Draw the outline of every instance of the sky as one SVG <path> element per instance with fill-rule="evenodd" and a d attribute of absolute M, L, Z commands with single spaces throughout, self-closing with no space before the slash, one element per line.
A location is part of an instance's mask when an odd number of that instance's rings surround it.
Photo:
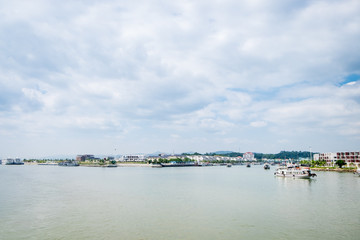
<path fill-rule="evenodd" d="M 209 0 L 187 1 L 138 0 L 128 1 L 104 0 L 100 1 L 0 0 L 0 158 L 13 157 L 29 158 L 59 155 L 95 154 L 132 154 L 162 152 L 175 153 L 194 151 L 202 153 L 224 150 L 229 151 L 275 153 L 282 151 L 310 151 L 317 152 L 360 151 L 360 0 L 293 0 Z"/>

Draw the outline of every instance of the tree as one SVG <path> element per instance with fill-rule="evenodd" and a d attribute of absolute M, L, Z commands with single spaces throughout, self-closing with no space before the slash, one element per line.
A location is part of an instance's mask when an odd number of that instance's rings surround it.
<path fill-rule="evenodd" d="M 340 168 L 342 168 L 342 166 L 346 165 L 345 161 L 343 160 L 337 160 L 336 163 L 339 167 Z"/>

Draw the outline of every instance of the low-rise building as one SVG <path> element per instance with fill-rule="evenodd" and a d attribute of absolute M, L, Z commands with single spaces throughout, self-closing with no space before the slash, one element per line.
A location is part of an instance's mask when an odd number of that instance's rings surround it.
<path fill-rule="evenodd" d="M 254 157 L 254 153 L 251 152 L 247 152 L 243 154 L 243 161 L 256 161 L 256 158 Z"/>
<path fill-rule="evenodd" d="M 324 153 L 314 154 L 314 160 L 326 161 L 326 166 L 335 166 L 337 160 L 344 160 L 346 164 L 348 167 L 353 166 L 355 166 L 360 167 L 360 153 L 359 151 L 357 152 L 336 152 Z"/>
<path fill-rule="evenodd" d="M 85 154 L 83 155 L 77 155 L 76 157 L 76 161 L 81 161 L 83 162 L 87 160 L 94 159 L 95 159 L 94 155 L 89 154 Z"/>
<path fill-rule="evenodd" d="M 339 160 L 345 160 L 347 166 L 351 166 L 354 165 L 358 167 L 360 166 L 360 152 L 337 152 L 336 154 L 336 158 Z"/>
<path fill-rule="evenodd" d="M 123 155 L 120 159 L 120 161 L 127 162 L 141 162 L 145 161 L 145 156 L 143 155 Z"/>

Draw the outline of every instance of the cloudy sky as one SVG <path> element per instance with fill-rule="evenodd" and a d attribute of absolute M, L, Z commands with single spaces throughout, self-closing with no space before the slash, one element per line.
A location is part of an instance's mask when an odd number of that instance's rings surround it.
<path fill-rule="evenodd" d="M 118 154 L 197 151 L 202 153 L 220 150 L 276 153 L 282 150 L 309 150 L 321 152 L 360 150 L 360 0 L 296 0 L 292 1 L 246 0 L 167 1 L 157 0 L 48 1 L 44 0 L 20 1 L 0 1 L 0 157 L 38 157 L 62 154 Z"/>

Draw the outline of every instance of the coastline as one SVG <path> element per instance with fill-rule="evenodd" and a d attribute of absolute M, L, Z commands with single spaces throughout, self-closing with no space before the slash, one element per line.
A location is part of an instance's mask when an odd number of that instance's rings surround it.
<path fill-rule="evenodd" d="M 151 165 L 149 164 L 132 163 L 119 163 L 115 165 L 117 166 L 115 167 L 151 167 Z M 80 167 L 108 167 L 108 165 L 106 164 L 102 165 L 96 164 L 80 164 Z"/>
<path fill-rule="evenodd" d="M 341 168 L 319 168 L 313 167 L 315 168 L 311 168 L 311 170 L 316 171 L 326 171 L 341 172 L 356 172 L 356 167 L 355 169 Z"/>

